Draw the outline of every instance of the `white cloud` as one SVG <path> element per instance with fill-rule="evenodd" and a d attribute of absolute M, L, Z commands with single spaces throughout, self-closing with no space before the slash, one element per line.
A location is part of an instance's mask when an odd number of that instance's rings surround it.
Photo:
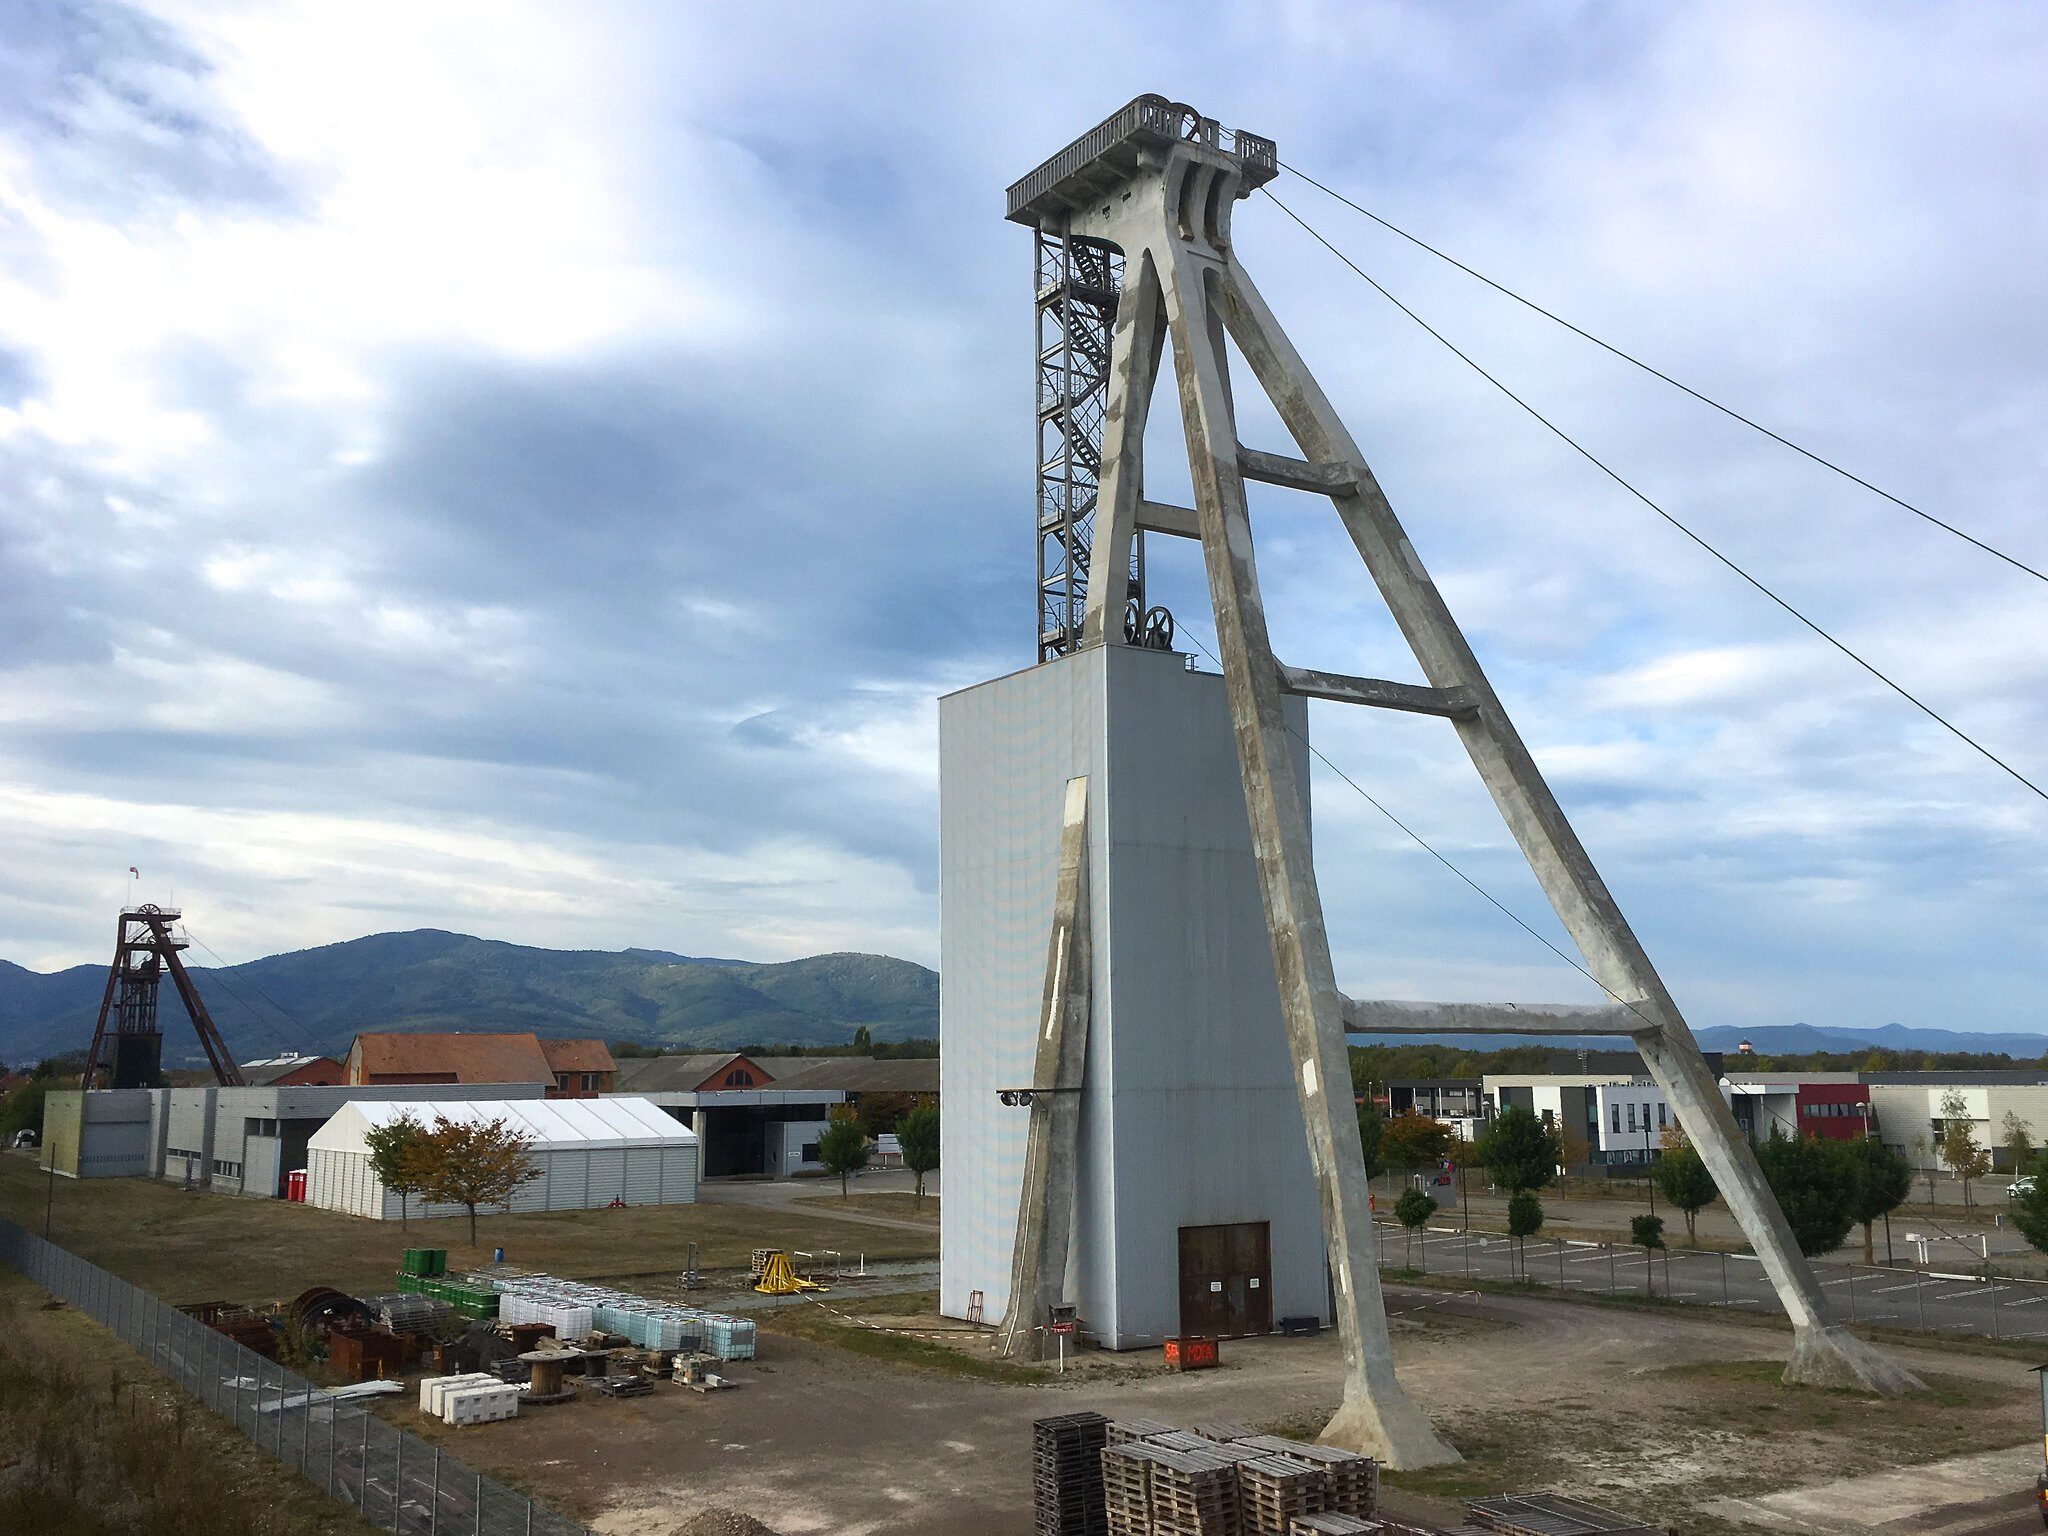
<path fill-rule="evenodd" d="M 1218 12 L 1230 57 L 1169 10 L 758 7 L 157 3 L 150 26 L 105 24 L 0 110 L 0 762 L 19 854 L 0 875 L 0 955 L 96 957 L 109 900 L 84 868 L 125 868 L 138 838 L 245 953 L 406 923 L 490 927 L 508 937 L 756 954 L 860 946 L 933 954 L 933 695 L 1028 658 L 1029 372 L 1025 238 L 996 215 L 1002 185 L 1115 104 L 1062 66 L 1063 19 L 1231 122 L 1278 135 L 1284 155 L 1538 298 L 2040 564 L 2048 309 L 2038 297 L 2048 26 L 2032 13 L 1952 5 L 1885 14 L 1829 3 L 1566 13 L 1298 3 Z M 1606 873 L 1682 993 L 1747 1020 L 1940 1010 L 2019 1023 L 2009 961 L 2039 910 L 2039 804 L 1687 545 L 1470 375 L 1264 205 L 1239 216 L 1239 249 L 1344 412 Z M 1298 187 L 1277 189 L 1383 280 L 1680 515 L 2017 764 L 2048 773 L 2048 611 L 2031 583 L 1670 394 Z M 1337 784 L 1318 775 L 1318 855 L 1346 981 L 1396 996 L 1573 998 L 1583 985 Z M 1447 728 L 1317 710 L 1317 738 L 1349 772 L 1547 935 L 1555 926 Z M 1269 609 L 1290 660 L 1415 675 L 1335 525 L 1307 502 L 1258 510 Z M 1195 563 L 1163 551 L 1155 572 L 1186 633 L 1207 634 Z M 1185 455 L 1161 438 L 1151 458 L 1169 496 Z"/>

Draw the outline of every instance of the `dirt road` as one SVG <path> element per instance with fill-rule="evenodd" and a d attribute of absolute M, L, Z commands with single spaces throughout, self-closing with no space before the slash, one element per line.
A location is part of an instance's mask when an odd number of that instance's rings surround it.
<path fill-rule="evenodd" d="M 1224 1370 L 1183 1376 L 1136 1370 L 1065 1386 L 994 1383 L 883 1364 L 823 1345 L 769 1335 L 759 1366 L 738 1371 L 740 1389 L 706 1398 L 678 1391 L 620 1403 L 586 1402 L 465 1433 L 463 1455 L 533 1485 L 612 1536 L 663 1536 L 707 1501 L 745 1509 L 789 1536 L 834 1532 L 849 1536 L 1022 1536 L 1031 1529 L 1029 1438 L 1033 1418 L 1082 1408 L 1169 1420 L 1240 1419 L 1266 1426 L 1309 1428 L 1335 1406 L 1341 1376 L 1334 1338 L 1226 1343 Z M 1402 1376 L 1470 1459 L 1464 1467 L 1393 1480 L 1393 1510 L 1455 1523 L 1456 1497 L 1506 1487 L 1553 1486 L 1655 1514 L 1681 1531 L 1725 1533 L 1739 1528 L 1699 1512 L 1716 1497 L 1746 1496 L 2029 1441 L 2037 1432 L 2034 1384 L 2024 1364 L 1985 1356 L 1904 1351 L 1912 1366 L 1940 1379 L 1939 1397 L 1905 1405 L 1783 1388 L 1774 1381 L 1789 1335 L 1724 1319 L 1507 1297 L 1459 1297 L 1391 1290 Z"/>

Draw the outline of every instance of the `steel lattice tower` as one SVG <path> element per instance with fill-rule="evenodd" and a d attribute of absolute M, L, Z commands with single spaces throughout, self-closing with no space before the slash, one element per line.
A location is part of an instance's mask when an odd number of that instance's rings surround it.
<path fill-rule="evenodd" d="M 1123 259 L 1119 251 L 1099 241 L 1039 229 L 1034 240 L 1036 383 L 1037 650 L 1040 662 L 1070 652 L 1078 646 L 1085 606 L 1115 317 L 1121 289 Z M 1143 539 L 1132 549 L 1130 597 L 1143 598 Z"/>

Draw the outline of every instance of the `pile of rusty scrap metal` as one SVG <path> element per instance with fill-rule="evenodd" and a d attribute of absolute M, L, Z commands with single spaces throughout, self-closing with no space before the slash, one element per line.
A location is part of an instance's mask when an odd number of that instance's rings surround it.
<path fill-rule="evenodd" d="M 278 1335 L 267 1316 L 250 1308 L 223 1301 L 205 1301 L 180 1305 L 179 1311 L 257 1354 L 275 1359 L 278 1346 Z"/>

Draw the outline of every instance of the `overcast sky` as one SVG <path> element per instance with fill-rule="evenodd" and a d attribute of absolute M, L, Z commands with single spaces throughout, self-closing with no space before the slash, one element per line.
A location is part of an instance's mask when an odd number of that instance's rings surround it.
<path fill-rule="evenodd" d="M 2037 565 L 2047 563 L 2048 16 L 2035 6 L 1185 4 L 79 4 L 33 0 L 0 8 L 0 955 L 41 969 L 100 958 L 131 864 L 228 961 L 394 928 L 436 926 L 530 943 L 778 958 L 856 948 L 936 962 L 936 695 L 1029 661 L 1033 630 L 1029 236 L 1001 219 L 1003 187 L 1139 90 L 1161 91 L 1278 141 L 1282 157 L 1582 323 Z M 1340 406 L 1583 835 L 1693 1022 L 2037 1027 L 2048 968 L 2048 808 L 1713 565 L 1489 390 L 1260 198 L 1238 212 L 1238 251 Z M 1636 481 L 2036 779 L 2048 774 L 2048 588 L 1701 410 L 1286 179 L 1273 188 L 1370 271 Z M 1588 1000 L 1593 990 L 1319 772 L 1316 848 L 1342 983 L 1382 998 Z M 1316 739 L 1358 781 L 1546 934 L 1544 903 L 1442 722 L 1316 707 Z M 1257 501 L 1261 567 L 1281 652 L 1299 664 L 1416 678 L 1332 517 Z M 1155 594 L 1208 637 L 1192 552 L 1154 550 Z M 1185 497 L 1184 457 L 1159 440 L 1153 494 Z"/>

